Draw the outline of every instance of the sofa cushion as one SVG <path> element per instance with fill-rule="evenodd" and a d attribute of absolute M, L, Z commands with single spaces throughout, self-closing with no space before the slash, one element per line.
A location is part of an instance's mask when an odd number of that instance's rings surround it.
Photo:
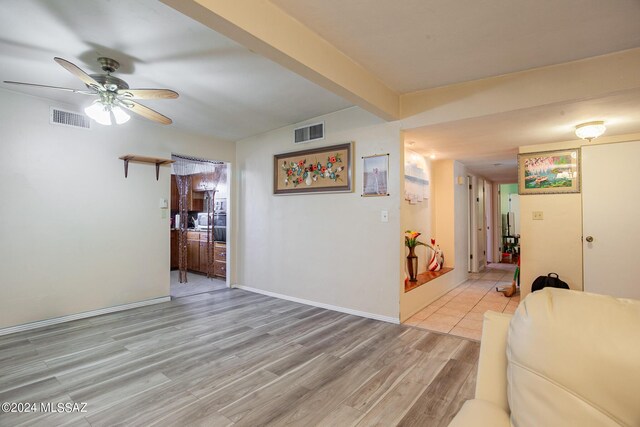
<path fill-rule="evenodd" d="M 475 399 L 466 401 L 456 416 L 449 425 L 449 427 L 510 427 L 509 414 L 497 405 L 481 399 Z"/>
<path fill-rule="evenodd" d="M 507 346 L 508 367 L 507 372 L 508 387 L 507 391 L 512 423 L 518 427 L 550 425 L 603 426 L 640 426 L 640 301 L 619 299 L 607 296 L 550 288 L 546 288 L 528 296 L 519 306 L 510 324 Z"/>
<path fill-rule="evenodd" d="M 478 372 L 476 382 L 475 398 L 491 402 L 508 412 L 509 408 L 507 396 L 507 360 L 506 351 L 507 339 L 510 321 L 512 316 L 508 314 L 490 311 L 486 311 L 483 317 L 483 325 L 481 345 L 478 364 Z"/>

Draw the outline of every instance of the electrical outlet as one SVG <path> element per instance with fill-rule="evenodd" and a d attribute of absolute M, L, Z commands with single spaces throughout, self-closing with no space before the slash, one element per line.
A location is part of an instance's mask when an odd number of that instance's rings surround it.
<path fill-rule="evenodd" d="M 381 222 L 385 222 L 384 223 L 388 222 L 388 211 L 384 210 L 381 211 L 381 216 L 380 218 Z"/>
<path fill-rule="evenodd" d="M 542 211 L 534 211 L 532 214 L 533 221 L 534 220 L 542 220 L 544 219 Z"/>

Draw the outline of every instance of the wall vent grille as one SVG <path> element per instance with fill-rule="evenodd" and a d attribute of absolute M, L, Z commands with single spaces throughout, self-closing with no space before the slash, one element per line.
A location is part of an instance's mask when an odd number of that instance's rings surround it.
<path fill-rule="evenodd" d="M 294 129 L 294 141 L 296 144 L 301 143 L 305 143 L 310 142 L 315 140 L 324 139 L 324 122 L 308 125 Z"/>
<path fill-rule="evenodd" d="M 72 127 L 76 128 L 89 129 L 91 124 L 90 118 L 83 114 L 78 113 L 70 111 L 62 110 L 58 108 L 50 107 L 50 124 Z"/>

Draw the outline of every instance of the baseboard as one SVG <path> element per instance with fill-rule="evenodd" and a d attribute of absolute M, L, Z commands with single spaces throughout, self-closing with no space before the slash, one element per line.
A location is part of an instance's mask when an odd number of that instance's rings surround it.
<path fill-rule="evenodd" d="M 145 306 L 167 302 L 171 300 L 171 296 L 167 296 L 126 304 L 90 311 L 39 321 L 28 323 L 6 328 L 0 329 L 0 336 L 29 330 L 57 324 L 67 322 L 114 312 L 122 311 Z"/>
<path fill-rule="evenodd" d="M 318 302 L 286 295 L 260 289 L 235 284 L 231 287 L 268 296 L 308 305 L 321 308 L 367 318 L 373 319 L 395 324 L 399 324 L 399 318 L 395 318 L 351 309 Z"/>
<path fill-rule="evenodd" d="M 403 323 L 414 315 L 416 314 L 425 308 L 432 303 L 448 293 L 469 279 L 468 276 L 467 277 L 463 279 L 452 287 L 444 290 L 435 297 L 429 302 L 406 317 L 401 323 Z"/>

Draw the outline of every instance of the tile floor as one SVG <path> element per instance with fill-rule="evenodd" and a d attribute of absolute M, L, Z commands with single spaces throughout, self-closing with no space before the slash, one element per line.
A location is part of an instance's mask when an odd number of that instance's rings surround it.
<path fill-rule="evenodd" d="M 207 278 L 206 275 L 202 275 L 194 273 L 188 273 L 187 279 L 188 283 L 179 283 L 178 270 L 172 270 L 170 274 L 170 295 L 174 298 L 188 296 L 226 288 L 226 284 L 225 280 L 214 278 Z"/>
<path fill-rule="evenodd" d="M 501 293 L 495 291 L 496 287 L 503 287 L 511 285 L 516 266 L 512 264 L 490 264 L 482 273 L 470 273 L 470 279 L 463 283 L 408 319 L 404 324 L 420 328 L 478 340 L 481 338 L 483 313 L 488 310 L 509 313 L 513 313 L 521 300 L 519 292 L 509 299 Z"/>

